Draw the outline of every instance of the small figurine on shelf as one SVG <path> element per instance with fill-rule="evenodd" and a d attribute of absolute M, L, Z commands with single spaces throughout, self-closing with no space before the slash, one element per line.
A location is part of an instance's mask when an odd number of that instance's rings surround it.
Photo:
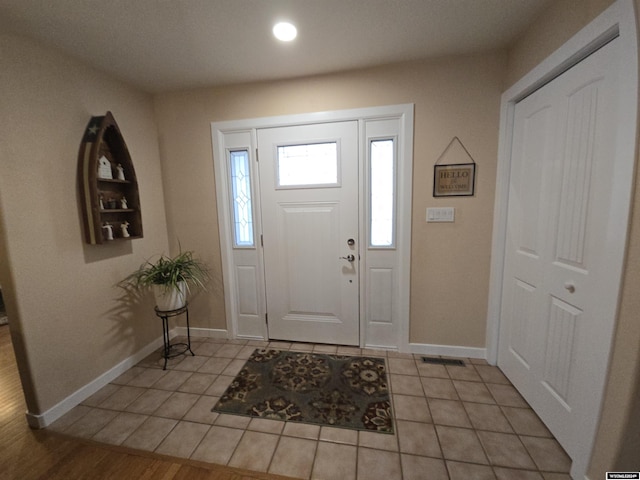
<path fill-rule="evenodd" d="M 122 235 L 123 238 L 127 238 L 130 237 L 129 231 L 128 230 L 129 222 L 125 221 L 120 225 L 121 229 Z"/>
<path fill-rule="evenodd" d="M 106 230 L 107 238 L 105 239 L 109 240 L 113 240 L 114 239 L 113 234 L 113 226 L 107 222 L 101 227 Z"/>
<path fill-rule="evenodd" d="M 99 158 L 98 164 L 98 177 L 102 179 L 113 179 L 113 174 L 111 168 L 111 164 L 109 160 L 104 155 Z"/>
<path fill-rule="evenodd" d="M 120 180 L 125 180 L 124 171 L 124 170 L 121 164 L 118 164 L 116 168 L 117 172 L 117 179 Z"/>
<path fill-rule="evenodd" d="M 108 209 L 116 209 L 117 207 L 117 203 L 115 199 L 111 198 L 109 198 L 107 202 L 107 205 Z"/>
<path fill-rule="evenodd" d="M 123 196 L 121 199 L 121 208 L 124 209 L 128 209 L 127 201 L 125 197 Z"/>
<path fill-rule="evenodd" d="M 102 195 L 100 195 L 99 200 L 99 206 L 100 210 L 104 210 L 105 208 Z"/>

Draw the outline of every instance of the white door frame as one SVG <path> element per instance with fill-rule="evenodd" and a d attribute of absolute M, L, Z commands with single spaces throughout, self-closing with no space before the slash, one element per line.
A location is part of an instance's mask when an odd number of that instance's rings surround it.
<path fill-rule="evenodd" d="M 268 334 L 265 320 L 264 277 L 262 251 L 259 245 L 261 232 L 260 215 L 255 213 L 256 249 L 234 249 L 232 230 L 232 206 L 230 201 L 227 159 L 228 151 L 235 149 L 247 149 L 254 166 L 257 143 L 257 129 L 346 121 L 358 121 L 359 139 L 359 230 L 361 249 L 360 276 L 360 346 L 394 349 L 401 351 L 409 351 L 409 332 L 412 176 L 413 152 L 413 104 L 396 105 L 238 120 L 212 123 L 211 127 L 224 288 L 227 334 L 228 338 L 266 339 Z M 394 247 L 385 251 L 394 257 L 390 266 L 388 258 L 380 259 L 381 264 L 371 265 L 372 275 L 384 275 L 393 280 L 393 307 L 388 319 L 369 316 L 367 298 L 374 297 L 369 290 L 367 257 L 372 262 L 385 254 L 379 249 L 367 248 L 368 221 L 366 215 L 367 196 L 366 173 L 369 140 L 382 136 L 397 140 L 396 217 L 396 235 Z M 257 168 L 252 166 L 252 196 L 256 212 L 260 211 L 259 181 L 257 181 Z M 238 270 L 238 256 L 253 257 L 254 265 Z M 244 299 L 240 295 L 240 285 L 255 286 L 255 293 Z M 383 133 L 389 124 L 394 128 Z"/>
<path fill-rule="evenodd" d="M 487 321 L 487 360 L 493 365 L 497 364 L 503 283 L 504 257 L 506 245 L 507 211 L 508 204 L 511 150 L 513 131 L 514 110 L 517 102 L 556 77 L 612 39 L 619 35 L 621 55 L 618 100 L 618 128 L 616 146 L 616 154 L 623 166 L 614 172 L 614 194 L 612 201 L 617 215 L 611 219 L 610 226 L 620 232 L 626 232 L 630 216 L 630 207 L 633 189 L 637 129 L 638 77 L 636 18 L 633 0 L 618 0 L 609 8 L 503 94 L 501 101 L 501 114 L 493 231 L 490 284 Z M 590 457 L 592 438 L 583 458 L 575 459 L 572 473 L 585 474 Z M 626 242 L 621 242 L 620 251 L 612 253 L 623 257 L 626 247 Z M 618 273 L 618 282 L 621 283 L 623 270 L 622 265 Z M 610 349 L 610 344 L 602 347 Z"/>

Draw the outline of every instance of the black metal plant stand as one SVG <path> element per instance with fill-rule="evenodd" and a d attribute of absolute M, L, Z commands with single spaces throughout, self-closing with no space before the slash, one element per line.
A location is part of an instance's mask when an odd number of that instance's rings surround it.
<path fill-rule="evenodd" d="M 159 310 L 157 306 L 155 308 L 155 314 L 163 320 L 163 343 L 164 341 L 163 353 L 164 363 L 163 370 L 166 370 L 167 360 L 184 354 L 188 351 L 192 356 L 196 356 L 191 349 L 190 338 L 190 331 L 188 305 L 186 305 L 178 309 L 166 311 L 162 310 Z M 168 319 L 182 314 L 186 314 L 187 336 L 187 343 L 181 342 L 172 344 L 169 336 Z"/>

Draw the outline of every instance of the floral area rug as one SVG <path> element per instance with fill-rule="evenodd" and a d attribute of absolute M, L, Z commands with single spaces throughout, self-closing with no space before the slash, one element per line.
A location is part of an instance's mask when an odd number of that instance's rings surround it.
<path fill-rule="evenodd" d="M 322 425 L 386 433 L 394 433 L 385 362 L 385 358 L 317 354 L 264 349 L 256 349 L 212 410 L 216 412 Z"/>

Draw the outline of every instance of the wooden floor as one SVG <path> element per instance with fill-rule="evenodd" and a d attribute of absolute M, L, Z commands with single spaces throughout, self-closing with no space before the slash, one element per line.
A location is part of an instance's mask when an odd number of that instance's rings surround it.
<path fill-rule="evenodd" d="M 29 429 L 25 417 L 26 408 L 9 333 L 9 327 L 0 325 L 0 480 L 57 479 L 61 480 L 86 479 L 95 480 L 99 479 L 172 480 L 184 479 L 197 480 L 277 480 L 285 477 L 178 459 L 133 450 L 77 440 L 47 431 Z"/>

